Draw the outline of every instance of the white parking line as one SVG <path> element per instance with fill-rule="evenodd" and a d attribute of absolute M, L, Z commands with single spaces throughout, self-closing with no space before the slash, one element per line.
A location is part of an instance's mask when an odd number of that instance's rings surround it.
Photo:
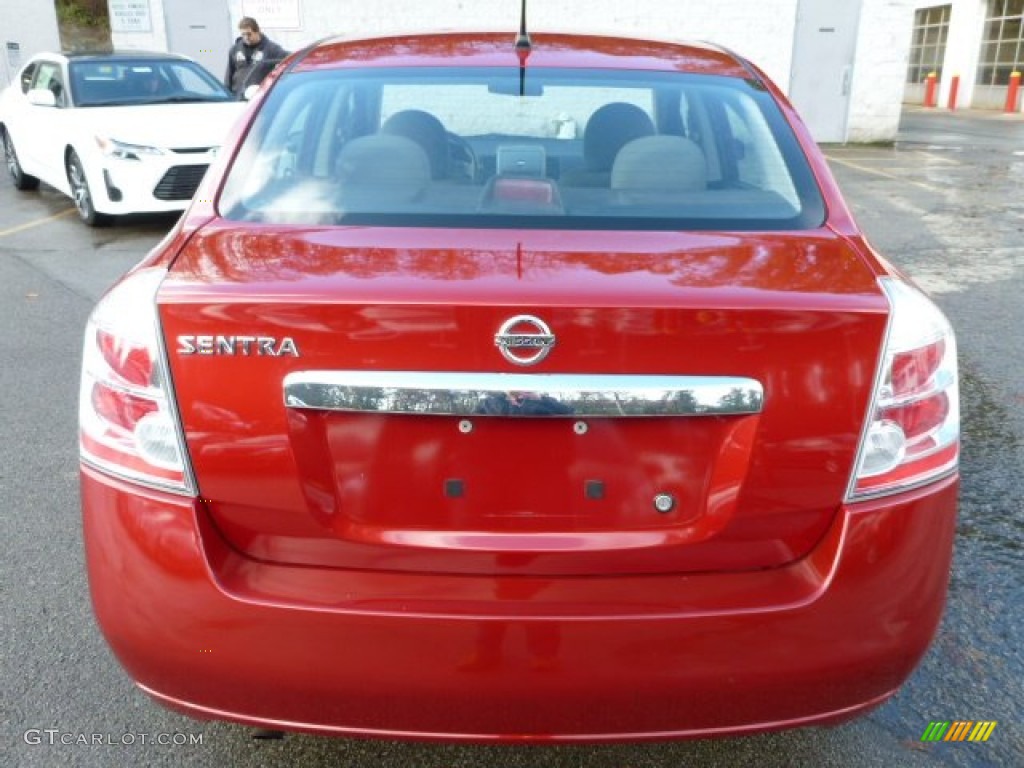
<path fill-rule="evenodd" d="M 76 208 L 72 207 L 50 216 L 30 221 L 25 223 L 8 229 L 0 230 L 0 237 L 4 237 L 13 234 L 38 226 L 63 217 L 71 213 L 76 211 Z"/>
<path fill-rule="evenodd" d="M 915 150 L 915 153 L 926 158 L 930 161 L 950 165 L 962 165 L 961 161 L 949 156 L 949 154 L 938 154 L 934 151 L 920 150 Z M 953 149 L 954 152 L 958 152 L 962 149 L 958 147 Z"/>
<path fill-rule="evenodd" d="M 916 186 L 927 190 L 931 192 L 940 193 L 944 191 L 939 188 L 925 183 L 905 178 L 859 164 L 830 155 L 826 155 L 828 160 L 854 169 L 862 172 L 878 176 L 899 182 Z"/>

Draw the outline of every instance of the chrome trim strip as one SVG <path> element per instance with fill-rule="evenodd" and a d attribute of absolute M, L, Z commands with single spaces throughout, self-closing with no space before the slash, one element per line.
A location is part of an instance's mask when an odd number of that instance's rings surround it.
<path fill-rule="evenodd" d="M 167 276 L 166 269 L 153 298 L 153 312 L 158 351 L 159 374 L 163 383 L 163 390 L 169 414 L 176 428 L 176 439 L 182 463 L 184 495 L 191 496 L 198 496 L 198 483 L 193 467 L 184 424 L 178 404 L 178 397 L 170 362 L 169 351 L 166 344 L 162 320 L 157 302 L 160 290 Z"/>
<path fill-rule="evenodd" d="M 763 406 L 763 388 L 759 381 L 743 377 L 634 375 L 540 374 L 400 371 L 297 371 L 284 378 L 284 402 L 289 408 L 352 412 L 452 416 L 549 417 L 660 417 L 706 415 L 737 415 L 759 413 Z"/>
<path fill-rule="evenodd" d="M 147 475 L 123 467 L 115 463 L 102 460 L 83 450 L 79 452 L 80 464 L 108 477 L 124 482 L 128 482 L 138 485 L 183 497 L 194 498 L 197 494 L 194 488 L 188 488 L 183 484 L 169 480 L 165 482 Z"/>

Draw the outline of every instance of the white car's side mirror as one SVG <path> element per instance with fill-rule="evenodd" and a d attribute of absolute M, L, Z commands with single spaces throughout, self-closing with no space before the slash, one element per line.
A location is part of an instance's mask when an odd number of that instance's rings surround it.
<path fill-rule="evenodd" d="M 28 91 L 27 96 L 29 103 L 36 106 L 51 107 L 56 107 L 56 98 L 53 92 L 46 88 L 35 88 Z"/>
<path fill-rule="evenodd" d="M 259 84 L 254 84 L 246 87 L 243 92 L 243 100 L 247 101 L 252 99 L 259 90 Z"/>

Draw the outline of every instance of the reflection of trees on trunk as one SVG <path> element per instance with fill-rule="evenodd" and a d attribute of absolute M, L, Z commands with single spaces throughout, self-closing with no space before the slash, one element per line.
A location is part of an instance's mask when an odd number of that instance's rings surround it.
<path fill-rule="evenodd" d="M 681 412 L 697 412 L 698 408 L 698 404 L 697 399 L 692 392 L 686 391 L 680 391 L 674 396 L 677 409 Z"/>
<path fill-rule="evenodd" d="M 393 38 L 377 40 L 341 42 L 324 54 L 330 61 L 345 60 L 362 62 L 366 65 L 385 63 L 380 60 L 404 63 L 406 57 L 439 57 L 444 60 L 464 58 L 463 66 L 499 64 L 507 60 L 511 77 L 518 78 L 518 63 L 512 37 L 506 34 L 467 35 L 455 34 L 426 35 L 415 39 L 400 40 Z M 662 62 L 677 62 L 679 68 L 692 72 L 710 72 L 719 75 L 726 64 L 726 56 L 711 61 L 705 48 L 699 57 L 686 56 L 686 49 L 674 44 L 609 37 L 591 37 L 586 41 L 597 52 L 608 56 L 643 60 L 648 58 Z M 538 33 L 531 35 L 534 46 L 534 57 L 562 51 L 578 50 L 578 41 L 574 46 L 567 35 Z M 747 78 L 750 74 L 736 66 L 736 76 Z M 315 50 L 308 58 L 315 64 L 320 52 Z M 535 66 L 542 67 L 545 62 L 537 58 Z"/>
<path fill-rule="evenodd" d="M 755 391 L 750 391 L 739 388 L 732 388 L 727 394 L 721 397 L 719 403 L 720 407 L 732 411 L 760 411 L 762 404 L 763 396 Z"/>
<path fill-rule="evenodd" d="M 757 235 L 716 235 L 685 233 L 645 233 L 648 252 L 617 250 L 610 243 L 627 241 L 611 233 L 571 233 L 571 250 L 531 249 L 523 247 L 517 255 L 522 233 L 498 230 L 484 234 L 442 229 L 385 230 L 369 228 L 313 228 L 268 234 L 238 231 L 202 232 L 195 237 L 174 271 L 200 281 L 224 281 L 244 283 L 295 282 L 316 276 L 366 280 L 396 278 L 452 282 L 480 281 L 485 278 L 543 285 L 556 281 L 579 286 L 601 278 L 659 278 L 680 289 L 720 288 L 788 292 L 802 291 L 847 294 L 878 294 L 871 275 L 838 239 L 811 235 L 768 241 Z M 595 288 L 612 295 L 631 284 L 594 283 Z M 633 283 L 638 290 L 651 289 L 650 283 Z M 379 247 L 381 241 L 407 244 Z"/>
<path fill-rule="evenodd" d="M 688 390 L 670 390 L 632 394 L 627 391 L 530 391 L 516 390 L 504 391 L 390 387 L 372 387 L 340 383 L 317 389 L 316 395 L 307 400 L 298 386 L 294 405 L 316 403 L 318 408 L 373 413 L 536 417 L 565 417 L 575 415 L 591 417 L 613 417 L 677 416 L 752 413 L 761 410 L 761 394 L 736 387 L 716 399 L 711 395 Z"/>
<path fill-rule="evenodd" d="M 422 413 L 453 411 L 458 406 L 457 399 L 452 393 L 439 390 L 431 391 L 415 391 L 398 388 L 365 389 L 360 387 L 346 387 L 342 385 L 330 388 L 325 399 L 327 407 L 342 410 L 373 412 Z"/>

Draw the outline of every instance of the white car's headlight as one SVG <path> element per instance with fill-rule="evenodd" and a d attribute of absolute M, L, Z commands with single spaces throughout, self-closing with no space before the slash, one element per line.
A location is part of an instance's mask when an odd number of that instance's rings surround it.
<path fill-rule="evenodd" d="M 156 147 L 124 143 L 111 138 L 95 136 L 97 144 L 105 156 L 129 160 L 141 160 L 143 155 L 164 155 L 165 151 Z"/>

